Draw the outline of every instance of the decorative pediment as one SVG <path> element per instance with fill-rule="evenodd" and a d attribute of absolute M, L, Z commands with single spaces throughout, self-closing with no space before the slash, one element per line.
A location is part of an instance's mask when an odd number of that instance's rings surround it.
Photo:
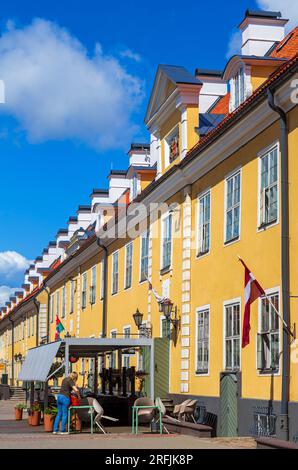
<path fill-rule="evenodd" d="M 170 97 L 178 96 L 180 92 L 181 86 L 185 87 L 196 88 L 202 86 L 202 82 L 188 72 L 183 66 L 159 65 L 157 71 L 145 118 L 145 124 L 149 123 Z"/>

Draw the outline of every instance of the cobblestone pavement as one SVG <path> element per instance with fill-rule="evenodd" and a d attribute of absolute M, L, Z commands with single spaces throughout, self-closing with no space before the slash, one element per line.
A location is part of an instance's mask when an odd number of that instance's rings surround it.
<path fill-rule="evenodd" d="M 25 418 L 20 422 L 14 421 L 14 404 L 8 401 L 0 401 L 0 449 L 26 449 L 30 448 L 51 449 L 63 448 L 70 449 L 178 449 L 253 449 L 257 447 L 253 438 L 198 438 L 191 436 L 179 435 L 175 434 L 159 436 L 159 435 L 154 436 L 148 432 L 137 436 L 130 435 L 130 428 L 106 428 L 112 433 L 107 435 L 98 434 L 92 435 L 84 433 L 69 435 L 56 435 L 45 433 L 42 426 L 36 427 L 29 427 Z"/>

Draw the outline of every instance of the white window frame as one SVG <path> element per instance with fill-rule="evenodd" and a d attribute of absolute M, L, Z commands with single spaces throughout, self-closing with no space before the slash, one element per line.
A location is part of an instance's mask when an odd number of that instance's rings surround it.
<path fill-rule="evenodd" d="M 124 280 L 124 289 L 127 290 L 131 288 L 132 287 L 133 273 L 133 242 L 131 241 L 125 245 L 125 253 Z M 128 265 L 128 250 L 130 246 L 131 248 L 131 255 L 130 262 Z M 127 273 L 128 275 L 128 268 L 130 271 L 130 284 L 128 284 L 128 278 Z"/>
<path fill-rule="evenodd" d="M 229 246 L 229 245 L 237 242 L 240 241 L 241 237 L 241 230 L 242 212 L 241 207 L 242 209 L 242 168 L 238 167 L 230 173 L 225 177 L 224 190 L 224 246 Z M 238 173 L 240 177 L 240 185 L 239 208 L 239 233 L 238 237 L 233 238 L 229 240 L 227 240 L 227 212 L 228 208 L 227 207 L 228 185 L 228 181 L 232 178 L 234 178 Z M 233 209 L 235 209 L 236 205 L 233 205 Z"/>
<path fill-rule="evenodd" d="M 125 325 L 123 328 L 123 338 L 131 338 L 131 325 Z M 128 366 L 125 366 L 125 367 L 129 368 L 130 366 L 130 355 L 128 354 L 123 354 L 122 357 L 122 365 L 124 366 L 124 364 L 127 360 L 128 362 Z M 129 328 L 129 337 L 125 336 L 125 330 L 128 330 Z"/>
<path fill-rule="evenodd" d="M 60 308 L 60 293 L 58 290 L 55 295 L 56 295 L 56 312 L 55 310 L 56 317 L 58 316 L 59 318 Z"/>
<path fill-rule="evenodd" d="M 167 318 L 163 315 L 161 315 L 160 318 L 160 338 L 165 338 L 167 337 L 163 336 L 163 329 L 162 324 L 163 326 L 163 321 L 167 321 L 168 322 L 168 326 L 170 330 L 169 331 L 169 338 L 167 339 L 171 339 L 172 331 L 172 325 L 170 321 L 166 319 Z"/>
<path fill-rule="evenodd" d="M 117 351 L 113 351 L 110 355 L 109 362 L 109 367 L 111 367 L 113 366 L 113 362 L 115 362 L 115 370 L 117 367 Z M 117 338 L 117 329 L 113 329 L 111 330 L 110 331 L 110 338 Z M 112 335 L 115 334 L 115 336 Z"/>
<path fill-rule="evenodd" d="M 149 272 L 149 254 L 150 234 L 150 230 L 148 229 L 141 235 L 140 240 L 140 257 L 139 276 L 139 283 L 141 283 L 147 281 L 147 280 L 146 276 L 143 280 L 142 277 L 142 261 L 143 259 L 147 259 L 147 276 L 148 278 Z M 147 241 L 148 251 L 146 256 L 143 256 L 143 239 L 144 239 L 147 238 L 148 242 Z"/>
<path fill-rule="evenodd" d="M 233 78 L 234 82 L 233 93 L 234 91 L 234 97 L 233 101 L 234 105 L 234 109 L 236 109 L 245 101 L 246 97 L 246 79 L 245 66 L 241 66 L 236 73 Z M 237 92 L 237 82 L 238 84 L 238 95 Z M 242 95 L 241 92 L 241 83 L 242 85 Z"/>
<path fill-rule="evenodd" d="M 96 303 L 96 288 L 97 274 L 96 265 L 94 265 L 91 269 L 91 277 L 89 295 L 89 303 L 92 305 Z"/>
<path fill-rule="evenodd" d="M 279 364 L 278 371 L 270 370 L 271 369 L 258 370 L 258 351 L 257 336 L 256 339 L 256 370 L 258 371 L 258 375 L 261 377 L 270 375 L 279 376 L 281 375 L 282 363 L 281 364 L 282 353 L 281 355 L 282 349 L 282 332 L 283 324 L 281 319 L 279 317 Z M 281 302 L 280 287 L 279 286 L 271 288 L 265 290 L 266 295 L 269 297 L 273 295 L 278 295 L 278 311 L 281 312 Z M 262 306 L 262 302 L 264 299 L 264 297 L 259 297 L 258 302 L 258 333 L 262 332 L 261 331 L 261 326 Z"/>
<path fill-rule="evenodd" d="M 54 309 L 55 295 L 53 294 L 51 294 L 50 299 L 50 323 L 53 323 L 54 321 Z"/>
<path fill-rule="evenodd" d="M 101 260 L 100 265 L 100 300 L 102 301 L 104 297 L 104 260 Z"/>
<path fill-rule="evenodd" d="M 196 257 L 199 258 L 209 254 L 211 249 L 211 188 L 208 188 L 197 196 L 197 213 L 196 234 Z M 200 201 L 208 195 L 209 195 L 209 247 L 207 251 L 202 251 L 202 245 L 201 240 L 200 233 L 202 230 L 203 226 L 203 224 L 201 229 L 200 225 L 201 227 L 200 212 Z"/>
<path fill-rule="evenodd" d="M 70 281 L 70 299 L 69 308 L 69 312 L 71 315 L 74 311 L 74 307 L 75 287 L 75 282 L 72 278 Z"/>
<path fill-rule="evenodd" d="M 112 295 L 116 295 L 119 291 L 119 250 L 117 250 L 112 253 L 112 270 L 111 289 L 111 293 Z M 115 274 L 114 269 L 115 264 L 114 263 L 114 258 L 117 257 L 117 288 L 118 289 L 114 290 L 114 278 Z"/>
<path fill-rule="evenodd" d="M 195 348 L 195 375 L 199 377 L 208 376 L 210 375 L 210 304 L 204 306 L 196 308 L 196 319 Z M 198 372 L 198 323 L 199 315 L 204 312 L 208 312 L 208 327 L 209 325 L 208 332 L 208 368 L 206 372 Z"/>
<path fill-rule="evenodd" d="M 242 313 L 241 315 L 242 309 L 242 301 L 241 296 L 237 298 L 231 299 L 223 302 L 223 370 L 229 372 L 237 372 L 242 370 Z M 227 307 L 235 304 L 239 304 L 239 364 L 239 369 L 231 369 L 226 367 L 226 307 Z M 233 358 L 233 353 L 232 356 Z"/>
<path fill-rule="evenodd" d="M 82 275 L 82 285 L 81 296 L 82 300 L 81 307 L 83 310 L 86 308 L 87 304 L 87 272 L 84 272 Z"/>
<path fill-rule="evenodd" d="M 160 269 L 161 271 L 166 270 L 166 271 L 171 270 L 172 266 L 173 246 L 173 216 L 171 213 L 167 212 L 168 213 L 163 214 L 160 219 L 161 225 L 160 249 Z M 170 259 L 169 265 L 165 266 L 163 261 L 164 257 L 164 251 L 165 247 L 164 238 L 164 229 L 165 223 L 167 218 L 171 218 L 171 238 L 170 242 L 171 246 Z"/>
<path fill-rule="evenodd" d="M 258 159 L 258 186 L 257 190 L 258 198 L 258 203 L 257 226 L 257 233 L 277 225 L 279 222 L 280 204 L 279 200 L 280 188 L 280 177 L 279 173 L 280 169 L 279 167 L 280 163 L 280 144 L 277 140 L 265 148 L 260 151 L 257 155 Z M 262 174 L 262 158 L 276 148 L 277 154 L 277 212 L 277 217 L 276 221 L 265 223 L 263 221 L 263 215 L 261 212 L 261 196 Z"/>
<path fill-rule="evenodd" d="M 66 287 L 64 286 L 62 287 L 61 304 L 61 318 L 65 318 L 66 314 Z"/>

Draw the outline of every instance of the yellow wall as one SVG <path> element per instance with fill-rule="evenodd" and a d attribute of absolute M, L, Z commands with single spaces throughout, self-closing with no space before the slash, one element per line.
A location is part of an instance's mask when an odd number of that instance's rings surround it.
<path fill-rule="evenodd" d="M 278 67 L 270 66 L 271 67 L 265 66 L 252 66 L 251 73 L 252 88 L 253 90 L 254 91 L 266 81 L 269 77 L 276 69 Z"/>

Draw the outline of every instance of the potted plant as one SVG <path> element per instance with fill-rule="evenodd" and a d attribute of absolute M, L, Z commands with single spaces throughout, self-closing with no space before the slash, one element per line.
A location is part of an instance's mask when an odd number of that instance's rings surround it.
<path fill-rule="evenodd" d="M 31 425 L 34 426 L 38 426 L 40 423 L 41 413 L 41 409 L 39 403 L 34 403 L 31 408 L 32 412 L 31 421 Z"/>
<path fill-rule="evenodd" d="M 55 407 L 47 407 L 44 411 L 44 428 L 45 432 L 52 432 L 55 418 L 58 412 L 58 409 Z"/>
<path fill-rule="evenodd" d="M 28 409 L 27 407 L 28 422 L 29 425 L 31 425 L 32 414 L 32 410 L 30 406 Z"/>
<path fill-rule="evenodd" d="M 26 409 L 26 405 L 22 403 L 18 403 L 17 405 L 16 403 L 15 410 L 15 419 L 18 420 L 22 420 L 23 410 Z"/>

